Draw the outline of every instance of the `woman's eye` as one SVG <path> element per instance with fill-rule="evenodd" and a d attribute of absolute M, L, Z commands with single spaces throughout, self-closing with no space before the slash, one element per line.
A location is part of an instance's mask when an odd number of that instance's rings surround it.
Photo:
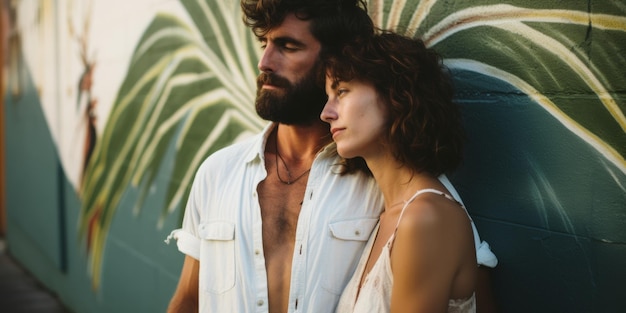
<path fill-rule="evenodd" d="M 337 95 L 340 96 L 348 92 L 348 90 L 344 88 L 340 89 L 337 90 Z"/>

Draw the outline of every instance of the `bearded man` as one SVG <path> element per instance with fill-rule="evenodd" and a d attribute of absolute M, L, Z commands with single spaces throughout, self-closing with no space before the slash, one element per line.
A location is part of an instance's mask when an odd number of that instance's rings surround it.
<path fill-rule="evenodd" d="M 260 117 L 272 122 L 259 134 L 216 152 L 207 158 L 197 171 L 188 200 L 182 227 L 171 234 L 185 258 L 178 286 L 171 300 L 168 312 L 333 312 L 383 208 L 383 200 L 375 181 L 363 171 L 342 175 L 336 169 L 341 162 L 331 138 L 328 125 L 320 120 L 319 115 L 326 102 L 321 61 L 324 52 L 339 48 L 341 43 L 354 38 L 373 34 L 374 28 L 362 0 L 241 0 L 245 24 L 250 26 L 262 45 L 263 52 L 258 64 L 259 71 L 256 110 Z"/>

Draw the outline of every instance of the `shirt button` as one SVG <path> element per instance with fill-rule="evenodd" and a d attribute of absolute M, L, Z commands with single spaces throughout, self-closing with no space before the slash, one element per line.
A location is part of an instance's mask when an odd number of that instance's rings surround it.
<path fill-rule="evenodd" d="M 358 235 L 356 236 L 360 235 L 360 230 L 356 230 L 355 233 L 355 235 Z"/>
<path fill-rule="evenodd" d="M 259 255 L 260 253 L 260 252 L 258 249 L 254 251 L 255 255 Z"/>
<path fill-rule="evenodd" d="M 262 306 L 264 303 L 264 301 L 262 300 L 258 300 L 257 303 L 258 306 Z"/>

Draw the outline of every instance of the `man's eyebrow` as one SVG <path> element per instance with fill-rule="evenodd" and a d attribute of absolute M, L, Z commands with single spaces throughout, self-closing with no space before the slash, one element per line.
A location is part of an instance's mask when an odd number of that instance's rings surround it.
<path fill-rule="evenodd" d="M 302 47 L 307 46 L 303 42 L 296 39 L 292 37 L 286 36 L 281 36 L 273 38 L 270 40 L 279 45 L 284 45 L 289 44 L 294 45 L 298 47 Z M 265 38 L 263 39 L 266 41 L 269 39 Z"/>

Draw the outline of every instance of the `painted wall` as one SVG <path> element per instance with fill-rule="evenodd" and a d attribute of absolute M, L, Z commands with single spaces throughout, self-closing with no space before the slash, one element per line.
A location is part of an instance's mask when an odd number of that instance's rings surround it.
<path fill-rule="evenodd" d="M 199 163 L 213 151 L 260 130 L 265 123 L 257 118 L 253 106 L 259 49 L 256 40 L 240 21 L 238 2 L 227 0 L 110 0 L 3 1 L 6 84 L 5 99 L 7 240 L 10 252 L 76 312 L 163 312 L 175 287 L 183 256 L 162 240 L 179 225 L 191 180 Z M 501 260 L 492 277 L 501 312 L 617 312 L 624 294 L 622 282 L 626 280 L 626 157 L 626 3 L 622 1 L 520 1 L 461 0 L 369 1 L 369 11 L 378 26 L 419 36 L 442 53 L 455 76 L 458 99 L 463 109 L 468 135 L 467 154 L 462 169 L 451 175 L 480 231 Z"/>

